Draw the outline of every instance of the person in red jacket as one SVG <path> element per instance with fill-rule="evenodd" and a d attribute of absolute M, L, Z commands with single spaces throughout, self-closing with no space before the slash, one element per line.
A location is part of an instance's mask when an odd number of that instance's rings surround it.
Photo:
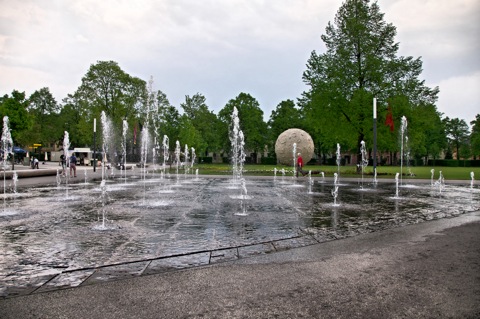
<path fill-rule="evenodd" d="M 300 152 L 299 154 L 298 152 L 297 157 L 297 168 L 296 177 L 298 177 L 298 175 L 299 171 L 302 175 L 303 176 L 305 176 L 305 172 L 303 170 L 303 159 Z"/>

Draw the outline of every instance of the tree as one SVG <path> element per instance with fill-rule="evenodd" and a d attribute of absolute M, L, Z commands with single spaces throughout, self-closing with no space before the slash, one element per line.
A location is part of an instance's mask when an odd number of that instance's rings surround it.
<path fill-rule="evenodd" d="M 93 118 L 99 118 L 102 110 L 112 122 L 115 129 L 120 132 L 124 118 L 130 120 L 138 115 L 145 116 L 145 112 L 144 107 L 147 102 L 147 97 L 146 82 L 138 78 L 131 76 L 123 71 L 115 61 L 98 61 L 96 65 L 91 65 L 87 73 L 82 79 L 82 83 L 74 95 L 79 102 L 81 107 L 85 109 L 84 115 L 89 123 L 93 123 Z"/>
<path fill-rule="evenodd" d="M 220 137 L 218 133 L 218 129 L 221 124 L 216 115 L 211 111 L 208 108 L 205 97 L 199 93 L 197 93 L 191 97 L 187 95 L 185 98 L 185 102 L 180 105 L 184 110 L 186 116 L 188 117 L 198 133 L 197 141 L 195 147 L 199 154 L 207 154 L 211 151 L 217 151 L 221 149 Z"/>
<path fill-rule="evenodd" d="M 56 138 L 58 145 L 63 145 L 64 134 L 65 130 L 69 133 L 69 137 L 71 148 L 92 145 L 93 149 L 93 120 L 90 122 L 90 117 L 86 115 L 89 111 L 82 105 L 84 105 L 83 101 L 79 99 L 77 94 L 72 95 L 70 94 L 62 100 L 63 106 L 60 112 L 56 133 L 58 138 Z M 101 136 L 98 136 L 98 140 L 97 148 L 99 144 L 100 146 Z M 101 125 L 97 125 L 97 133 L 99 126 Z"/>
<path fill-rule="evenodd" d="M 169 138 L 169 149 L 173 149 L 177 140 L 179 140 L 180 126 L 180 115 L 177 109 L 173 106 L 172 106 L 167 98 L 166 94 L 158 90 L 157 97 L 157 105 L 158 109 L 154 114 L 154 121 L 156 121 L 158 129 L 158 135 L 162 140 L 165 135 Z"/>
<path fill-rule="evenodd" d="M 411 118 L 412 117 L 411 129 L 409 129 L 409 141 L 412 141 L 412 153 L 417 155 L 416 157 L 418 158 L 425 157 L 425 164 L 427 164 L 429 158 L 437 159 L 443 149 L 445 149 L 447 145 L 447 141 L 444 124 L 441 119 L 441 114 L 437 111 L 435 106 L 430 104 L 431 105 L 425 105 L 418 108 L 414 108 Z"/>
<path fill-rule="evenodd" d="M 397 116 L 402 116 L 403 109 L 407 110 L 415 106 L 433 104 L 437 100 L 438 88 L 430 89 L 418 78 L 422 70 L 421 58 L 405 57 L 397 57 L 399 44 L 394 42 L 397 28 L 383 20 L 384 15 L 375 1 L 371 5 L 369 0 L 346 0 L 336 14 L 334 24 L 328 23 L 325 34 L 321 37 L 326 46 L 326 52 L 320 55 L 313 51 L 307 63 L 307 69 L 303 75 L 303 80 L 311 88 L 303 94 L 300 104 L 306 117 L 316 120 L 315 129 L 322 138 L 333 141 L 333 134 L 350 148 L 359 148 L 360 140 L 372 139 L 372 101 L 375 96 L 381 105 L 389 103 Z M 378 118 L 384 118 L 386 108 L 380 107 Z M 379 130 L 379 141 L 383 138 L 382 134 L 388 134 L 387 130 Z"/>
<path fill-rule="evenodd" d="M 266 144 L 267 126 L 263 119 L 263 111 L 260 109 L 258 101 L 249 94 L 241 92 L 235 99 L 231 99 L 219 113 L 218 116 L 220 120 L 224 123 L 221 135 L 224 141 L 228 141 L 228 129 L 232 123 L 231 122 L 231 116 L 233 112 L 233 108 L 236 107 L 238 111 L 238 115 L 240 122 L 240 127 L 245 137 L 245 149 L 256 153 L 264 150 Z M 224 145 L 224 149 L 229 150 L 231 145 Z"/>
<path fill-rule="evenodd" d="M 278 136 L 286 130 L 292 128 L 304 128 L 304 123 L 303 123 L 300 111 L 295 107 L 295 103 L 291 100 L 280 101 L 275 110 L 272 111 L 270 118 L 267 124 L 268 128 L 268 139 L 267 143 L 270 151 L 274 152 L 274 146 Z"/>
<path fill-rule="evenodd" d="M 451 146 L 455 149 L 456 153 L 456 159 L 459 160 L 461 155 L 460 148 L 464 146 L 468 143 L 469 131 L 468 125 L 466 123 L 463 119 L 461 120 L 457 118 L 449 119 L 451 118 L 447 117 L 443 120 L 445 127 L 447 137 Z"/>
<path fill-rule="evenodd" d="M 480 114 L 477 114 L 475 120 L 470 122 L 472 126 L 472 130 L 470 135 L 470 139 L 472 155 L 473 155 L 475 159 L 480 155 Z"/>
<path fill-rule="evenodd" d="M 29 98 L 29 103 L 28 110 L 34 120 L 33 122 L 33 126 L 30 131 L 30 135 L 34 138 L 37 143 L 40 143 L 45 146 L 56 142 L 59 134 L 59 129 L 61 130 L 58 124 L 61 107 L 52 95 L 47 87 L 35 91 Z"/>
<path fill-rule="evenodd" d="M 25 92 L 20 92 L 16 90 L 12 90 L 11 96 L 5 95 L 0 98 L 0 115 L 3 120 L 4 116 L 9 116 L 9 123 L 11 131 L 11 135 L 14 143 L 25 146 L 32 144 L 36 141 L 29 136 L 28 132 L 34 122 L 27 110 L 28 106 L 28 100 L 26 99 Z M 3 128 L 3 121 L 2 122 L 2 130 Z"/>
<path fill-rule="evenodd" d="M 268 123 L 269 132 L 272 138 L 276 139 L 281 133 L 288 129 L 293 128 L 302 128 L 303 125 L 300 111 L 295 107 L 295 103 L 291 100 L 280 101 L 275 110 L 273 110 L 270 116 Z"/>

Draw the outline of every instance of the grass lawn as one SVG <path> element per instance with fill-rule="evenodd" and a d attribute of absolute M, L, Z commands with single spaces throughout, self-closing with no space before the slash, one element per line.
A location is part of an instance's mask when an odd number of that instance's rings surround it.
<path fill-rule="evenodd" d="M 460 180 L 471 180 L 470 172 L 474 172 L 476 178 L 480 179 L 480 167 L 444 167 L 438 166 L 434 167 L 420 166 L 410 167 L 410 172 L 414 174 L 414 178 L 423 179 L 431 179 L 431 170 L 434 169 L 434 179 L 438 179 L 439 175 L 439 171 L 441 171 L 445 179 Z M 287 174 L 291 175 L 292 166 L 276 165 L 246 164 L 244 167 L 244 175 L 273 176 L 275 167 L 278 170 L 285 169 Z M 231 165 L 227 164 L 198 164 L 193 167 L 199 170 L 199 174 L 208 175 L 227 175 L 232 173 Z M 377 178 L 394 178 L 396 173 L 400 173 L 400 166 L 377 166 Z M 326 166 L 308 165 L 303 168 L 307 171 L 311 170 L 324 172 L 326 176 L 332 176 L 337 170 L 337 166 Z M 340 175 L 347 177 L 358 177 L 355 166 L 340 166 Z M 373 166 L 367 166 L 363 172 L 367 175 L 373 175 Z M 403 175 L 406 176 L 409 174 L 409 169 L 403 166 Z M 277 176 L 282 175 L 278 171 Z"/>

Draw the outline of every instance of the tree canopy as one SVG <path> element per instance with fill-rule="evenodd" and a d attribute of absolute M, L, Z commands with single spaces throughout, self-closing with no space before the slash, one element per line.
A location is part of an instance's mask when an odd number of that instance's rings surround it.
<path fill-rule="evenodd" d="M 266 144 L 267 128 L 266 124 L 263 120 L 263 112 L 261 109 L 257 100 L 249 94 L 241 92 L 236 98 L 232 99 L 226 104 L 224 108 L 219 111 L 218 117 L 224 124 L 223 136 L 229 137 L 227 127 L 229 128 L 232 123 L 231 117 L 233 112 L 234 107 L 236 107 L 238 111 L 238 116 L 240 120 L 240 127 L 245 137 L 245 148 L 254 152 L 263 151 Z M 228 144 L 223 146 L 225 150 L 230 149 Z"/>
<path fill-rule="evenodd" d="M 387 103 L 392 106 L 395 122 L 408 111 L 423 105 L 433 105 L 437 98 L 438 88 L 429 89 L 419 77 L 422 71 L 422 61 L 418 58 L 397 56 L 399 44 L 395 42 L 396 28 L 390 23 L 384 21 L 384 16 L 376 2 L 370 4 L 370 0 L 347 0 L 342 4 L 335 17 L 334 23 L 329 22 L 321 38 L 326 47 L 326 53 L 318 54 L 314 50 L 307 62 L 307 68 L 303 75 L 303 80 L 311 88 L 304 93 L 299 103 L 307 117 L 318 119 L 317 123 L 310 123 L 317 137 L 324 140 L 332 147 L 335 139 L 351 149 L 358 149 L 361 140 L 372 137 L 372 101 L 375 96 L 379 102 L 379 118 L 385 118 Z M 382 138 L 388 134 L 387 130 L 380 126 L 379 134 Z"/>

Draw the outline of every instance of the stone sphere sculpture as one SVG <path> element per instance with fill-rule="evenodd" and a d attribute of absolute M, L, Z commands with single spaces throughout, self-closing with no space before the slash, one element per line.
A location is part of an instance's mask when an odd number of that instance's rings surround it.
<path fill-rule="evenodd" d="M 300 129 L 292 128 L 294 129 L 289 129 L 280 134 L 276 141 L 275 146 L 275 151 L 277 158 L 277 162 L 281 164 L 293 166 L 293 144 L 296 143 L 296 153 L 301 153 L 303 160 L 304 164 L 308 163 L 312 159 L 314 152 L 314 144 L 312 139 L 310 135 L 306 132 Z"/>

